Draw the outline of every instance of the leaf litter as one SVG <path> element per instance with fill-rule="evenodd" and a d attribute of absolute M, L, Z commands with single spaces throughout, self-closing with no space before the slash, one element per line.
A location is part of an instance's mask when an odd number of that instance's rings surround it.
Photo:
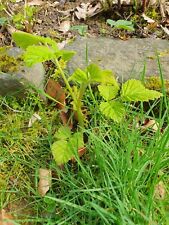
<path fill-rule="evenodd" d="M 14 220 L 14 217 L 9 213 L 5 211 L 7 210 L 3 209 L 1 210 L 0 211 L 0 225 L 15 225 L 15 222 L 11 222 Z"/>
<path fill-rule="evenodd" d="M 52 180 L 52 174 L 51 170 L 47 169 L 40 168 L 39 171 L 39 178 L 38 191 L 41 196 L 44 197 L 49 190 L 51 186 Z"/>

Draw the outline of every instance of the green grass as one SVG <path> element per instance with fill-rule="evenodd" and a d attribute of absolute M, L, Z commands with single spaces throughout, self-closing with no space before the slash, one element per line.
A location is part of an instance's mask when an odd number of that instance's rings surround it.
<path fill-rule="evenodd" d="M 155 102 L 150 105 L 148 112 L 143 111 L 143 104 L 137 105 L 137 110 L 131 111 L 131 107 L 128 107 L 128 111 L 126 119 L 123 123 L 117 124 L 105 119 L 93 105 L 90 99 L 90 94 L 86 94 L 85 101 L 91 111 L 90 122 L 85 132 L 86 136 L 88 140 L 86 145 L 87 151 L 85 155 L 75 163 L 68 163 L 63 170 L 57 167 L 51 154 L 50 147 L 53 142 L 53 136 L 58 126 L 58 111 L 52 106 L 46 106 L 36 95 L 32 94 L 22 101 L 12 98 L 1 98 L 0 123 L 0 209 L 10 209 L 10 213 L 16 217 L 15 224 L 37 224 L 59 225 L 63 224 L 70 225 L 98 225 L 109 224 L 122 225 L 169 224 L 169 167 L 169 128 L 166 128 L 165 132 L 161 133 L 160 129 L 154 133 L 150 129 L 144 132 L 136 126 L 136 117 L 140 117 L 143 122 L 146 118 L 154 118 L 154 114 L 161 127 L 165 127 L 168 122 L 168 98 L 164 96 L 160 102 Z M 52 170 L 52 187 L 45 197 L 41 197 L 38 192 L 38 168 L 46 168 Z M 41 117 L 41 121 L 36 121 L 31 128 L 27 127 L 30 118 L 34 112 L 38 112 Z M 160 181 L 163 182 L 163 189 L 165 189 L 165 197 L 158 198 L 155 190 Z M 152 110 L 160 105 L 158 114 Z M 163 92 L 165 96 L 164 88 Z"/>

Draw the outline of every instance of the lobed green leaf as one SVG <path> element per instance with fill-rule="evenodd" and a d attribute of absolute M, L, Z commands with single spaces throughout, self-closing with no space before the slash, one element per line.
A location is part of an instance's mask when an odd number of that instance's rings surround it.
<path fill-rule="evenodd" d="M 87 83 L 88 81 L 86 72 L 85 72 L 82 70 L 78 68 L 78 69 L 75 70 L 73 74 L 69 77 L 69 81 L 73 81 L 79 83 L 79 84 L 83 83 Z"/>
<path fill-rule="evenodd" d="M 16 45 L 24 49 L 25 49 L 29 46 L 34 45 L 39 45 L 41 44 L 46 45 L 50 45 L 55 51 L 58 50 L 59 50 L 56 42 L 50 38 L 48 36 L 47 38 L 32 34 L 31 34 L 24 32 L 20 31 L 18 32 L 14 32 L 12 35 L 13 40 L 15 41 Z"/>
<path fill-rule="evenodd" d="M 118 101 L 115 100 L 107 102 L 102 102 L 100 105 L 100 110 L 106 117 L 110 118 L 116 122 L 121 122 L 125 114 L 125 109 L 123 103 L 122 103 Z"/>
<path fill-rule="evenodd" d="M 153 90 L 146 89 L 143 84 L 138 80 L 132 79 L 130 80 L 129 80 L 122 85 L 121 93 L 121 97 L 123 101 L 147 101 L 156 99 L 161 97 L 162 95 L 161 93 Z"/>
<path fill-rule="evenodd" d="M 71 148 L 69 148 L 68 143 L 66 140 L 61 140 L 54 142 L 52 146 L 51 147 L 52 153 L 55 160 L 57 164 L 57 165 L 61 165 L 68 162 L 74 155 L 74 154 Z"/>
<path fill-rule="evenodd" d="M 54 137 L 58 139 L 59 140 L 65 140 L 71 137 L 71 131 L 69 127 L 65 126 L 61 126 L 55 134 Z"/>
<path fill-rule="evenodd" d="M 96 82 L 106 84 L 111 84 L 115 86 L 118 86 L 118 84 L 111 70 L 104 70 L 100 69 L 100 67 L 94 64 L 90 64 L 86 69 L 87 75 L 90 83 L 94 83 Z"/>
<path fill-rule="evenodd" d="M 101 95 L 104 99 L 108 101 L 116 97 L 117 93 L 118 95 L 119 87 L 117 86 L 103 85 L 99 85 L 98 88 L 99 91 Z"/>
<path fill-rule="evenodd" d="M 71 131 L 69 127 L 66 127 L 62 126 L 55 134 L 55 138 L 59 139 L 58 140 L 54 142 L 52 146 L 51 147 L 52 153 L 57 164 L 60 165 L 66 163 L 76 155 L 77 152 L 78 154 L 78 149 L 84 146 L 83 135 L 83 133 L 81 132 L 77 132 L 73 134 L 71 134 Z"/>
<path fill-rule="evenodd" d="M 64 50 L 60 50 L 61 56 L 64 61 L 68 61 L 77 53 L 74 51 Z"/>
<path fill-rule="evenodd" d="M 134 28 L 133 22 L 132 21 L 122 20 L 118 20 L 116 21 L 109 19 L 108 18 L 107 22 L 112 28 L 113 26 L 118 29 L 122 29 L 132 31 L 136 30 Z"/>
<path fill-rule="evenodd" d="M 55 58 L 55 52 L 51 49 L 49 47 L 43 46 L 29 46 L 29 48 L 28 46 L 24 55 L 24 60 L 27 66 L 31 66 L 35 64 L 40 62 L 44 62 L 49 60 L 53 60 L 51 59 Z"/>

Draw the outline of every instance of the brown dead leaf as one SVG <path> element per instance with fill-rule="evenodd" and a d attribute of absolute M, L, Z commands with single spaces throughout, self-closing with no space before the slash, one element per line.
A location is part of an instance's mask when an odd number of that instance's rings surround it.
<path fill-rule="evenodd" d="M 61 120 L 64 125 L 68 125 L 71 129 L 73 125 L 71 120 L 69 119 L 66 108 L 66 104 L 65 100 L 66 98 L 64 89 L 63 89 L 59 83 L 52 79 L 49 79 L 46 89 L 46 93 L 53 98 L 58 102 L 56 105 L 57 108 L 61 110 L 60 115 Z"/>
<path fill-rule="evenodd" d="M 79 157 L 82 157 L 86 152 L 86 147 L 83 147 L 78 149 L 78 153 Z M 74 156 L 71 160 L 73 163 L 77 161 L 76 160 Z"/>
<path fill-rule="evenodd" d="M 95 15 L 101 11 L 101 7 L 102 8 L 100 3 L 97 3 L 94 7 L 92 4 L 88 3 L 81 3 L 79 7 L 78 5 L 75 10 L 75 14 L 76 16 L 79 20 L 81 19 L 86 20 L 87 17 L 91 17 Z"/>
<path fill-rule="evenodd" d="M 14 219 L 13 216 L 8 213 L 3 209 L 0 211 L 0 225 L 14 225 L 15 223 L 11 221 Z"/>
<path fill-rule="evenodd" d="M 156 22 L 148 24 L 146 28 L 147 28 L 148 31 L 152 31 L 156 29 L 158 25 L 158 24 L 159 23 Z"/>
<path fill-rule="evenodd" d="M 28 6 L 39 6 L 45 3 L 41 0 L 29 0 L 27 3 Z"/>
<path fill-rule="evenodd" d="M 163 27 L 161 24 L 160 26 L 167 35 L 169 35 L 169 29 L 167 27 Z"/>
<path fill-rule="evenodd" d="M 64 126 L 68 126 L 71 130 L 73 127 L 73 122 L 71 118 L 69 118 L 68 113 L 63 111 L 60 112 L 60 117 L 62 122 Z"/>
<path fill-rule="evenodd" d="M 156 199 L 163 200 L 165 197 L 166 193 L 166 189 L 164 184 L 161 180 L 155 187 L 155 190 L 154 195 Z"/>
<path fill-rule="evenodd" d="M 144 19 L 146 21 L 151 24 L 151 23 L 155 23 L 155 20 L 154 20 L 149 17 L 144 14 L 146 13 L 143 13 L 142 16 Z"/>
<path fill-rule="evenodd" d="M 91 17 L 97 14 L 101 11 L 101 5 L 102 4 L 98 3 L 94 6 L 90 5 L 88 9 L 88 14 L 87 12 L 88 17 Z"/>
<path fill-rule="evenodd" d="M 58 29 L 58 30 L 64 34 L 67 33 L 70 29 L 70 21 L 66 20 L 68 21 L 63 21 L 60 25 Z"/>
<path fill-rule="evenodd" d="M 152 129 L 153 133 L 154 132 L 158 131 L 159 123 L 158 125 L 157 121 L 153 120 L 147 120 L 149 121 L 145 121 L 144 125 L 142 127 L 143 131 L 144 130 L 149 128 Z"/>
<path fill-rule="evenodd" d="M 43 197 L 47 193 L 51 186 L 52 175 L 51 170 L 45 169 L 40 168 L 39 171 L 39 177 L 40 181 L 39 179 L 38 190 L 39 194 Z"/>
<path fill-rule="evenodd" d="M 79 157 L 82 157 L 86 152 L 86 147 L 83 147 L 79 149 L 78 152 Z"/>
<path fill-rule="evenodd" d="M 57 101 L 58 101 L 57 107 L 60 109 L 64 109 L 65 107 L 65 92 L 64 90 L 59 83 L 52 79 L 49 79 L 48 84 L 47 82 L 46 93 Z"/>
<path fill-rule="evenodd" d="M 79 20 L 82 19 L 86 20 L 87 16 L 88 6 L 89 8 L 90 3 L 81 3 L 79 7 L 78 5 L 76 8 L 75 14 L 76 16 Z"/>

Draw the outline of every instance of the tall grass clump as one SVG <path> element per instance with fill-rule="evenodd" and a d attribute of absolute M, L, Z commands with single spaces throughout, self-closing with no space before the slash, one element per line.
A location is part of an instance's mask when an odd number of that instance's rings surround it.
<path fill-rule="evenodd" d="M 49 107 L 47 110 L 36 97 L 25 101 L 23 105 L 18 106 L 19 111 L 17 115 L 9 109 L 3 104 L 0 114 L 1 121 L 0 125 L 1 151 L 0 150 L 1 175 L 5 176 L 6 171 L 6 180 L 1 179 L 1 182 L 5 181 L 0 191 L 0 200 L 1 208 L 5 208 L 11 204 L 15 205 L 21 202 L 28 211 L 24 214 L 17 208 L 13 209 L 15 216 L 18 216 L 14 224 L 53 225 L 110 225 L 144 225 L 169 224 L 169 172 L 169 130 L 168 123 L 169 113 L 168 106 L 169 102 L 163 82 L 162 89 L 163 97 L 159 100 L 149 102 L 148 110 L 145 110 L 145 105 L 142 103 L 134 105 L 126 105 L 126 117 L 122 122 L 116 123 L 111 120 L 105 118 L 98 109 L 98 105 L 93 105 L 92 100 L 93 97 L 98 104 L 101 100 L 101 97 L 95 93 L 91 98 L 89 91 L 85 93 L 84 100 L 90 112 L 88 124 L 83 130 L 85 135 L 86 153 L 80 158 L 76 155 L 75 160 L 71 160 L 62 167 L 57 166 L 53 158 L 50 148 L 54 139 L 54 134 L 58 126 L 58 110 Z M 52 170 L 52 185 L 46 195 L 42 197 L 38 192 L 38 172 L 39 168 L 46 168 Z M 32 115 L 37 110 L 42 119 L 39 123 L 35 123 L 29 130 L 26 125 Z M 153 127 L 145 128 L 145 121 L 154 119 L 157 123 L 157 129 L 153 130 Z M 163 80 L 161 64 L 159 62 L 159 68 L 161 79 Z M 10 127 L 7 123 L 7 119 L 10 120 Z M 4 122 L 8 128 L 4 127 Z M 7 166 L 2 169 L 2 165 Z"/>
<path fill-rule="evenodd" d="M 65 171 L 56 170 L 60 177 L 54 182 L 57 188 L 55 193 L 50 197 L 46 196 L 57 204 L 61 213 L 55 218 L 60 224 L 64 224 L 65 220 L 70 221 L 66 224 L 147 224 L 155 223 L 166 224 L 168 223 L 167 205 L 168 197 L 160 200 L 155 197 L 155 189 L 159 182 L 168 176 L 167 171 L 169 159 L 169 150 L 166 144 L 169 137 L 169 129 L 162 136 L 157 133 L 151 137 L 149 133 L 142 134 L 134 122 L 129 121 L 119 125 L 105 123 L 102 119 L 99 126 L 86 131 L 88 135 L 89 141 L 87 148 L 89 151 L 84 162 L 78 160 L 78 164 L 76 168 L 67 166 Z"/>

